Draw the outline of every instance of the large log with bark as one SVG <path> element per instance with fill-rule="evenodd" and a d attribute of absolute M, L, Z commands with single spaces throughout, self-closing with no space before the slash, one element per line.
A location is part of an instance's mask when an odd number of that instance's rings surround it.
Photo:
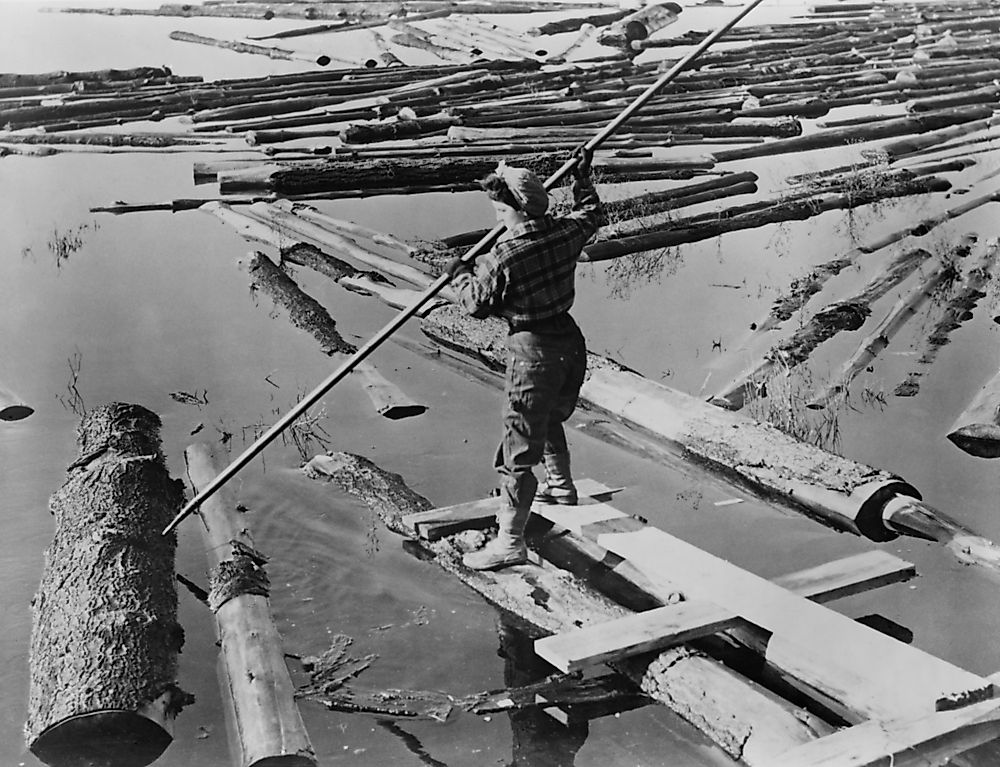
<path fill-rule="evenodd" d="M 793 743 L 803 743 L 830 729 L 828 725 L 744 679 L 714 659 L 690 647 L 680 647 L 623 663 L 618 669 L 650 696 L 692 723 L 731 756 L 752 767 L 765 767 Z M 496 573 L 471 571 L 461 564 L 462 548 L 451 538 L 422 544 L 437 564 L 512 617 L 535 637 L 555 633 L 583 624 L 588 625 L 624 615 L 628 611 L 600 595 L 565 572 L 542 561 L 541 566 L 515 567 Z M 431 502 L 411 490 L 400 476 L 384 470 L 362 457 L 345 452 L 316 457 L 305 469 L 313 477 L 331 479 L 340 489 L 365 501 L 392 531 L 407 533 L 402 516 L 431 508 Z"/>
<path fill-rule="evenodd" d="M 327 66 L 334 58 L 324 54 L 306 54 L 287 49 L 242 42 L 218 39 L 183 31 L 172 31 L 169 36 L 172 40 L 216 47 L 239 53 L 261 55 L 274 59 L 303 61 L 321 66 Z M 352 62 L 336 59 L 352 67 Z"/>
<path fill-rule="evenodd" d="M 209 605 L 215 614 L 228 693 L 232 700 L 241 767 L 316 767 L 317 761 L 294 697 L 294 688 L 285 661 L 281 638 L 272 619 L 269 603 L 269 582 L 264 567 L 266 560 L 255 548 L 253 539 L 238 508 L 233 490 L 224 488 L 199 507 L 205 542 L 211 564 Z M 194 444 L 184 451 L 188 475 L 196 492 L 215 478 L 222 468 L 207 444 Z"/>
<path fill-rule="evenodd" d="M 33 604 L 33 622 L 29 660 L 30 676 L 26 738 L 29 750 L 49 765 L 145 765 L 157 758 L 172 741 L 172 721 L 183 706 L 194 700 L 177 686 L 177 657 L 183 643 L 183 630 L 177 621 L 177 597 L 174 572 L 175 535 L 161 536 L 161 531 L 178 511 L 184 496 L 182 483 L 169 477 L 160 445 L 158 416 L 139 405 L 112 403 L 85 414 L 77 433 L 79 456 L 69 467 L 66 482 L 49 500 L 55 523 L 55 537 L 46 552 L 43 576 Z"/>

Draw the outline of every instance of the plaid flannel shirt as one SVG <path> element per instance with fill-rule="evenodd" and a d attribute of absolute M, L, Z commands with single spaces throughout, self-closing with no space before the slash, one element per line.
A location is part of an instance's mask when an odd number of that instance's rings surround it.
<path fill-rule="evenodd" d="M 452 283 L 463 307 L 469 314 L 480 319 L 493 315 L 506 319 L 512 328 L 524 327 L 566 312 L 573 304 L 575 296 L 575 271 L 577 260 L 585 244 L 605 220 L 603 206 L 589 177 L 573 183 L 573 208 L 569 214 L 559 217 L 547 215 L 515 226 L 487 253 L 477 259 L 473 271 L 464 271 L 456 275 Z"/>

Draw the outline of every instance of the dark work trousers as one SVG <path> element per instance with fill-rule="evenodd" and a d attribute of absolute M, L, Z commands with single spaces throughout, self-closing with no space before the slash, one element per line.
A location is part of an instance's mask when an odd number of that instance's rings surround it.
<path fill-rule="evenodd" d="M 566 329 L 555 333 L 515 332 L 508 336 L 508 349 L 506 375 L 506 405 L 504 413 L 504 435 L 497 451 L 494 464 L 500 475 L 501 496 L 514 508 L 525 509 L 531 506 L 538 484 L 532 468 L 541 462 L 544 454 L 568 452 L 563 424 L 574 411 L 586 369 L 586 350 L 583 336 L 575 322 L 570 319 Z"/>

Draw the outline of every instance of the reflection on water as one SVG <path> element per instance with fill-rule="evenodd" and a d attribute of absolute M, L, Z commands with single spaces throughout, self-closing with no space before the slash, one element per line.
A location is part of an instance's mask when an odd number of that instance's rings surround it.
<path fill-rule="evenodd" d="M 611 297 L 623 301 L 630 299 L 634 290 L 652 284 L 658 284 L 663 278 L 673 276 L 684 261 L 680 247 L 669 247 L 634 254 L 610 260 L 605 269 L 605 279 Z"/>

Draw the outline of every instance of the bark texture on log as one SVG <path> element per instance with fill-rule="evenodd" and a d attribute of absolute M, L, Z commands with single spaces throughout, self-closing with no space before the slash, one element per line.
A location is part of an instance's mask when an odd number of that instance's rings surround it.
<path fill-rule="evenodd" d="M 170 722 L 192 698 L 176 685 L 177 659 L 184 633 L 177 621 L 177 598 L 174 574 L 175 537 L 159 534 L 181 507 L 183 486 L 167 474 L 159 438 L 160 418 L 142 406 L 113 403 L 87 413 L 78 430 L 79 458 L 70 465 L 68 479 L 49 501 L 56 528 L 34 604 L 30 660 L 30 688 L 26 736 L 30 750 L 49 764 L 80 764 L 84 756 L 102 765 L 144 765 L 157 758 L 171 741 Z"/>

